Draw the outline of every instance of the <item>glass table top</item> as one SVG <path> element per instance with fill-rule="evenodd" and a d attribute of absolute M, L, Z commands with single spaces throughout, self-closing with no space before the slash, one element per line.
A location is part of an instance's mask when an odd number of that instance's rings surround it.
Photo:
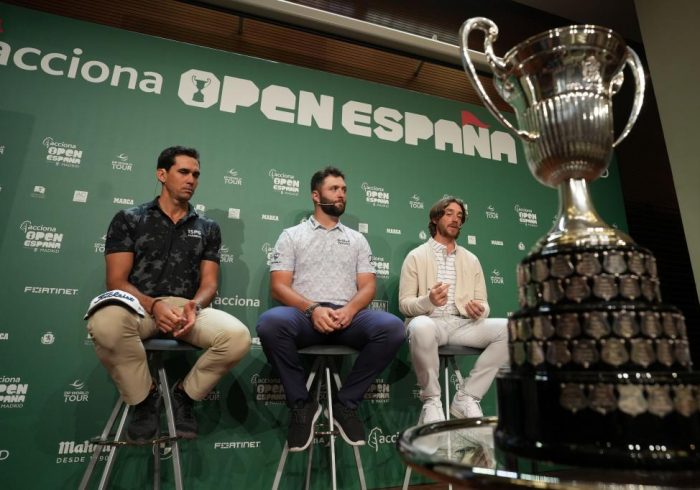
<path fill-rule="evenodd" d="M 405 462 L 417 471 L 434 479 L 450 483 L 463 488 L 494 488 L 521 487 L 556 489 L 592 489 L 639 490 L 689 488 L 700 488 L 700 468 L 696 471 L 652 471 L 568 466 L 520 457 L 503 451 L 495 447 L 493 436 L 497 421 L 496 416 L 476 419 L 459 419 L 413 427 L 402 433 L 397 444 L 400 453 Z"/>

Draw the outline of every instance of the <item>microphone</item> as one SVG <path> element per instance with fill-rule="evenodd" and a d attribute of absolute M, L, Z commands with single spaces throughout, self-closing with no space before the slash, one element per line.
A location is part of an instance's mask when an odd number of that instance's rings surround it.
<path fill-rule="evenodd" d="M 324 203 L 318 202 L 317 204 L 321 206 L 335 206 L 337 204 L 341 204 L 339 203 Z"/>

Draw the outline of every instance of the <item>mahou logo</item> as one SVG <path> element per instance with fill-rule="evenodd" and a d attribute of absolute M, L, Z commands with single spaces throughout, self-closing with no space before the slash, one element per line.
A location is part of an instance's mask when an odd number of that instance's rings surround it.
<path fill-rule="evenodd" d="M 58 233 L 55 227 L 42 225 L 34 225 L 30 220 L 24 220 L 19 227 L 24 234 L 25 239 L 23 244 L 25 248 L 35 252 L 39 251 L 41 252 L 56 253 L 60 252 L 64 236 L 62 233 Z"/>
<path fill-rule="evenodd" d="M 52 137 L 46 137 L 42 142 L 43 146 L 45 146 L 47 150 L 46 161 L 54 164 L 58 166 L 73 168 L 79 168 L 80 166 L 83 153 L 75 144 L 55 141 Z"/>

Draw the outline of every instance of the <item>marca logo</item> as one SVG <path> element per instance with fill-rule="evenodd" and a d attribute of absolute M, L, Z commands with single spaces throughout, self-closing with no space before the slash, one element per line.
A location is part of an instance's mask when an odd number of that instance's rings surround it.
<path fill-rule="evenodd" d="M 75 379 L 70 385 L 70 389 L 64 391 L 64 403 L 76 403 L 85 402 L 89 401 L 89 391 L 85 389 L 85 383 L 79 379 Z"/>
<path fill-rule="evenodd" d="M 111 162 L 112 168 L 114 170 L 127 172 L 131 172 L 133 169 L 133 163 L 129 162 L 129 157 L 125 153 L 121 153 L 114 158 Z"/>
<path fill-rule="evenodd" d="M 87 202 L 88 196 L 88 191 L 76 190 L 74 192 L 73 198 L 73 202 L 79 202 L 83 203 Z"/>
<path fill-rule="evenodd" d="M 229 253 L 229 248 L 224 245 L 222 245 L 220 249 L 220 262 L 223 263 L 233 263 L 234 261 L 234 255 Z"/>
<path fill-rule="evenodd" d="M 401 235 L 401 231 L 400 229 L 392 228 L 386 228 L 386 233 L 388 234 Z"/>
<path fill-rule="evenodd" d="M 52 345 L 55 341 L 55 336 L 50 330 L 42 335 L 40 340 L 43 345 Z"/>
<path fill-rule="evenodd" d="M 504 246 L 504 242 L 500 240 L 492 240 L 490 241 L 491 245 L 496 246 Z"/>
<path fill-rule="evenodd" d="M 116 204 L 133 206 L 134 204 L 134 200 L 130 198 L 114 197 L 113 199 L 113 203 Z"/>
<path fill-rule="evenodd" d="M 524 225 L 530 227 L 535 227 L 538 225 L 537 214 L 530 209 L 524 208 L 518 204 L 514 204 L 514 210 L 518 217 L 519 222 Z"/>
<path fill-rule="evenodd" d="M 365 182 L 363 182 L 361 186 L 365 193 L 366 201 L 376 207 L 383 207 L 388 208 L 390 204 L 390 193 L 386 192 L 383 187 L 373 186 Z"/>
<path fill-rule="evenodd" d="M 370 310 L 383 311 L 388 312 L 389 310 L 389 302 L 385 300 L 372 300 L 368 306 L 367 308 Z"/>
<path fill-rule="evenodd" d="M 74 168 L 79 168 L 83 153 L 76 145 L 68 143 L 55 141 L 52 137 L 47 137 L 41 142 L 47 149 L 46 161 L 59 166 Z M 0 55 L 1 55 L 2 47 L 4 43 L 0 42 Z"/>
<path fill-rule="evenodd" d="M 505 283 L 504 282 L 503 278 L 498 270 L 494 269 L 490 278 L 492 284 L 497 284 L 501 285 Z"/>
<path fill-rule="evenodd" d="M 368 445 L 372 448 L 377 452 L 381 445 L 395 445 L 399 435 L 399 431 L 393 434 L 384 435 L 383 430 L 378 427 L 373 427 L 368 436 L 367 441 Z"/>
<path fill-rule="evenodd" d="M 240 209 L 236 208 L 229 208 L 228 211 L 228 218 L 231 219 L 240 219 Z"/>
<path fill-rule="evenodd" d="M 277 215 L 269 214 L 262 214 L 261 217 L 262 220 L 273 221 L 279 221 L 279 217 Z"/>
<path fill-rule="evenodd" d="M 214 442 L 214 449 L 246 449 L 259 448 L 261 444 L 261 441 L 228 441 L 224 442 Z"/>
<path fill-rule="evenodd" d="M 254 307 L 256 308 L 260 306 L 260 300 L 257 298 L 250 298 L 240 297 L 237 295 L 229 297 L 222 297 L 216 296 L 213 302 L 215 306 L 220 306 L 218 305 L 227 306 L 250 307 Z"/>
<path fill-rule="evenodd" d="M 421 199 L 417 194 L 414 194 L 411 198 L 409 202 L 409 204 L 410 208 L 415 209 L 424 209 L 424 203 Z"/>
<path fill-rule="evenodd" d="M 372 255 L 370 258 L 370 262 L 373 266 L 375 270 L 377 277 L 384 278 L 388 278 L 390 274 L 390 263 L 382 257 Z"/>
<path fill-rule="evenodd" d="M 45 198 L 46 190 L 45 186 L 37 185 L 35 186 L 34 186 L 33 190 L 30 195 L 35 198 Z"/>
<path fill-rule="evenodd" d="M 274 169 L 270 169 L 268 173 L 273 182 L 273 190 L 283 195 L 298 196 L 300 188 L 300 181 L 295 176 L 280 172 Z"/>
<path fill-rule="evenodd" d="M 369 388 L 365 393 L 364 400 L 368 400 L 372 403 L 386 403 L 390 401 L 391 395 L 391 385 L 387 382 L 380 378 L 375 380 L 375 382 L 371 384 Z"/>
<path fill-rule="evenodd" d="M 0 376 L 0 408 L 5 408 L 9 409 L 14 408 L 22 408 L 28 393 L 28 383 L 22 383 L 20 377 L 9 376 Z"/>
<path fill-rule="evenodd" d="M 105 249 L 106 235 L 103 235 L 98 241 L 93 243 L 94 248 L 94 252 L 97 253 L 103 254 Z"/>
<path fill-rule="evenodd" d="M 63 288 L 46 287 L 36 286 L 24 286 L 24 293 L 34 294 L 59 295 L 63 295 L 74 296 L 78 294 L 79 289 Z"/>
<path fill-rule="evenodd" d="M 504 155 L 510 163 L 517 164 L 516 145 L 512 136 L 502 131 L 489 131 L 488 126 L 466 111 L 462 111 L 461 118 L 432 120 L 423 114 L 413 113 L 353 100 L 342 102 L 340 110 L 336 110 L 334 97 L 302 90 L 296 92 L 288 87 L 275 84 L 260 88 L 251 80 L 223 75 L 223 81 L 214 73 L 196 69 L 190 69 L 181 74 L 178 92 L 179 99 L 188 106 L 208 108 L 218 105 L 218 111 L 234 114 L 257 109 L 267 120 L 333 131 L 335 113 L 341 115 L 341 127 L 348 133 L 356 136 L 394 142 L 400 141 L 409 146 L 423 146 L 432 144 L 435 150 L 445 151 L 449 150 L 454 153 L 500 161 Z"/>
<path fill-rule="evenodd" d="M 224 177 L 224 183 L 228 185 L 232 185 L 243 186 L 243 179 L 238 176 L 238 171 L 233 169 L 229 169 L 228 173 Z"/>
<path fill-rule="evenodd" d="M 369 233 L 368 232 L 368 224 L 366 223 L 358 223 L 358 232 L 365 234 Z"/>
<path fill-rule="evenodd" d="M 499 216 L 495 209 L 493 205 L 489 205 L 486 210 L 485 213 L 487 219 L 498 220 Z"/>
<path fill-rule="evenodd" d="M 286 398 L 283 386 L 279 378 L 265 378 L 256 373 L 252 376 L 250 381 L 254 388 L 256 395 L 256 401 L 266 405 L 273 404 L 282 404 L 286 403 Z"/>
<path fill-rule="evenodd" d="M 58 233 L 55 227 L 40 225 L 33 225 L 31 221 L 25 220 L 20 224 L 19 228 L 24 234 L 25 239 L 23 243 L 24 247 L 35 252 L 39 251 L 53 253 L 59 253 L 61 248 L 64 234 Z"/>

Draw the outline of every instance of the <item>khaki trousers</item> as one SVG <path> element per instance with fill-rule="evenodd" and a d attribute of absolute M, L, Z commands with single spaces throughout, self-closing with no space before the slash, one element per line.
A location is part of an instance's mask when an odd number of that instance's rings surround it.
<path fill-rule="evenodd" d="M 422 401 L 440 396 L 438 347 L 445 344 L 466 346 L 484 349 L 478 358 L 468 378 L 465 378 L 463 385 L 458 390 L 480 400 L 489 388 L 499 368 L 508 361 L 507 330 L 507 320 L 503 318 L 492 318 L 473 320 L 446 314 L 444 317 L 419 316 L 412 319 L 407 326 L 410 354 L 420 388 L 420 397 Z"/>
<path fill-rule="evenodd" d="M 149 315 L 143 318 L 124 306 L 110 305 L 97 310 L 89 319 L 87 327 L 94 340 L 95 348 L 98 357 L 107 370 L 127 404 L 134 405 L 146 399 L 152 383 L 152 378 L 148 367 L 146 353 L 141 340 L 156 336 L 159 332 L 153 318 Z M 239 320 L 225 312 L 206 307 L 200 312 L 192 329 L 179 339 L 206 350 L 198 359 L 182 383 L 184 391 L 194 400 L 201 400 L 211 391 L 221 378 L 246 355 L 250 348 L 251 340 L 249 330 Z M 164 297 L 164 301 L 171 305 L 182 307 L 188 299 L 176 297 Z"/>

